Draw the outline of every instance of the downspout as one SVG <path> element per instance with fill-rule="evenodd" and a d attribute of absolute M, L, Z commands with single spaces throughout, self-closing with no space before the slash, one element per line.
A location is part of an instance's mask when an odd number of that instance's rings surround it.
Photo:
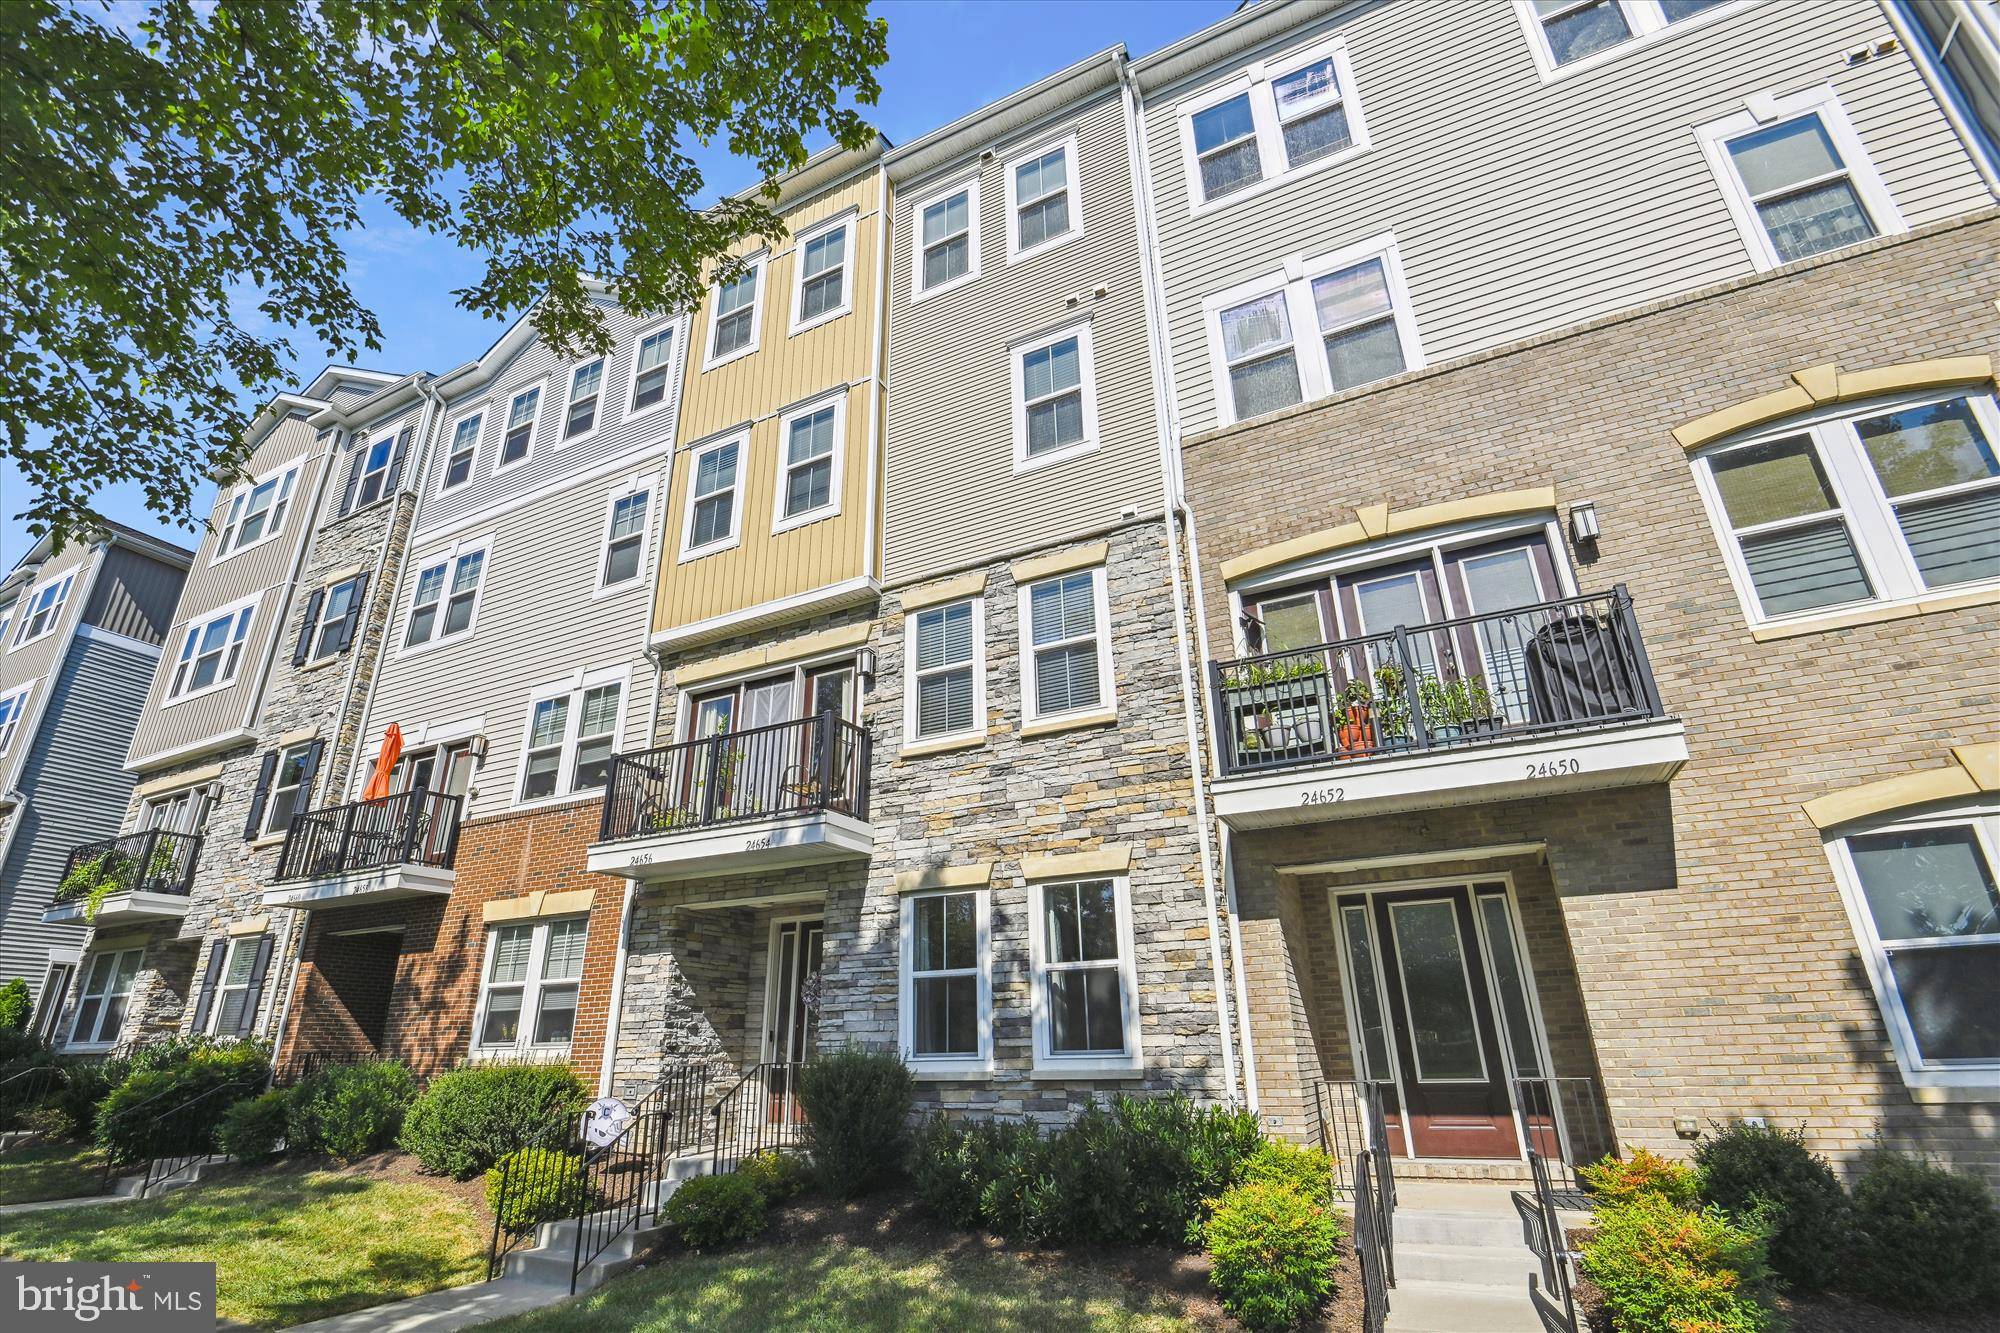
<path fill-rule="evenodd" d="M 1992 195 L 2000 196 L 2000 170 L 1989 156 L 1985 142 L 1968 120 L 1951 86 L 1951 77 L 1933 60 L 1928 40 L 1918 35 L 1903 12 L 1900 0 L 1883 0 L 1882 7 L 1886 20 L 1909 55 L 1925 83 Z M 2000 65 L 2000 50 L 1996 50 L 1995 36 L 1977 21 L 1976 11 L 1964 11 L 1955 19 L 1953 33 L 1948 41 L 1963 38 L 1974 42 L 1991 66 Z"/>
<path fill-rule="evenodd" d="M 624 891 L 598 1083 L 598 1097 L 612 1096 L 616 1055 L 622 1027 L 622 1006 L 636 906 L 637 880 L 628 879 Z M 660 702 L 664 684 L 664 655 L 658 648 L 648 647 L 644 653 L 654 668 L 645 743 L 650 749 L 656 742 Z M 656 567 L 656 596 L 658 578 L 665 567 L 663 558 Z M 672 463 L 670 456 L 668 465 L 670 479 Z"/>
<path fill-rule="evenodd" d="M 870 384 L 870 422 L 866 511 L 864 574 L 880 582 L 881 537 L 877 531 L 878 503 L 883 465 L 883 437 L 886 426 L 886 386 L 883 382 L 885 348 L 888 335 L 887 273 L 887 240 L 891 217 L 890 184 L 886 163 L 878 163 L 875 240 L 875 329 L 871 347 Z"/>

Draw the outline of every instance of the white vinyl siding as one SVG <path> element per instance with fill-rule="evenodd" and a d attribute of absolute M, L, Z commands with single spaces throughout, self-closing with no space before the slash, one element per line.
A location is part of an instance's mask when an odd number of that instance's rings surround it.
<path fill-rule="evenodd" d="M 489 929 L 471 1053 L 478 1058 L 552 1054 L 567 1051 L 573 1039 L 579 990 L 587 947 L 588 917 L 572 917 L 543 922 L 518 922 Z"/>
<path fill-rule="evenodd" d="M 1101 567 L 1058 576 L 1021 587 L 1020 603 L 1023 721 L 1032 722 L 1043 718 L 1108 711 L 1115 705 L 1105 573 Z"/>
<path fill-rule="evenodd" d="M 922 609 L 906 616 L 906 656 L 908 667 L 906 718 L 906 737 L 915 742 L 982 735 L 984 728 L 984 650 L 983 599 L 975 598 Z"/>
<path fill-rule="evenodd" d="M 993 1049 L 993 1009 L 989 889 L 908 895 L 901 904 L 901 1044 L 907 1062 L 918 1075 L 974 1075 L 991 1069 Z"/>

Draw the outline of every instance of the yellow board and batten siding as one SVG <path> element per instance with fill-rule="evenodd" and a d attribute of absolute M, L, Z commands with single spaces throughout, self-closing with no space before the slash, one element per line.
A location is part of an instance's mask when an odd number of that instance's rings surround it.
<path fill-rule="evenodd" d="M 779 208 L 789 235 L 770 247 L 759 302 L 758 350 L 708 370 L 702 369 L 715 307 L 712 287 L 692 324 L 681 413 L 654 621 L 656 635 L 870 574 L 870 488 L 878 471 L 870 457 L 877 321 L 877 229 L 882 221 L 876 169 L 860 164 L 847 180 L 794 206 Z M 792 408 L 827 396 L 847 385 L 840 471 L 842 498 L 838 515 L 773 534 L 783 415 Z M 678 558 L 696 449 L 749 425 L 748 447 L 739 457 L 740 542 L 733 548 L 682 562 Z M 847 257 L 849 313 L 792 336 L 790 331 L 798 236 L 846 212 L 855 214 Z M 750 256 L 766 246 L 746 242 L 736 252 Z"/>

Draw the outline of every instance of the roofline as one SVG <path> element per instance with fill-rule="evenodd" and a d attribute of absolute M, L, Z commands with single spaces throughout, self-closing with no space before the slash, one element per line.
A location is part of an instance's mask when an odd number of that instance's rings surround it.
<path fill-rule="evenodd" d="M 434 378 L 428 372 L 418 371 L 399 377 L 374 393 L 348 404 L 325 404 L 308 418 L 308 424 L 320 429 L 365 423 L 400 406 Z"/>
<path fill-rule="evenodd" d="M 1129 57 L 1123 43 L 1116 43 L 1061 69 L 1020 90 L 977 109 L 886 154 L 882 161 L 892 182 L 900 184 L 964 156 L 1012 130 L 1034 123 L 1087 93 L 1117 85 L 1119 66 Z"/>
<path fill-rule="evenodd" d="M 872 165 L 891 151 L 893 146 L 885 136 L 876 131 L 870 140 L 858 149 L 848 149 L 837 142 L 812 154 L 796 169 L 772 180 L 764 181 L 733 193 L 726 198 L 741 202 L 760 201 L 765 184 L 774 184 L 778 190 L 777 207 L 789 206 L 808 196 L 821 192 L 836 183 Z"/>
<path fill-rule="evenodd" d="M 1370 0 L 1267 0 L 1241 8 L 1221 20 L 1132 62 L 1132 72 L 1142 92 L 1151 91 L 1195 73 L 1242 50 L 1260 44 L 1294 28 Z"/>

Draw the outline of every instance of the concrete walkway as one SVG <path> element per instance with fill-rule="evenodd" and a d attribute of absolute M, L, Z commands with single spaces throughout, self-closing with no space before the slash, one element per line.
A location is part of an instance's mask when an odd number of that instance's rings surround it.
<path fill-rule="evenodd" d="M 491 1281 L 436 1291 L 392 1304 L 375 1306 L 295 1326 L 288 1333 L 443 1333 L 482 1324 L 518 1313 L 544 1307 L 569 1299 L 566 1285 L 543 1284 L 516 1277 L 504 1277 Z"/>

